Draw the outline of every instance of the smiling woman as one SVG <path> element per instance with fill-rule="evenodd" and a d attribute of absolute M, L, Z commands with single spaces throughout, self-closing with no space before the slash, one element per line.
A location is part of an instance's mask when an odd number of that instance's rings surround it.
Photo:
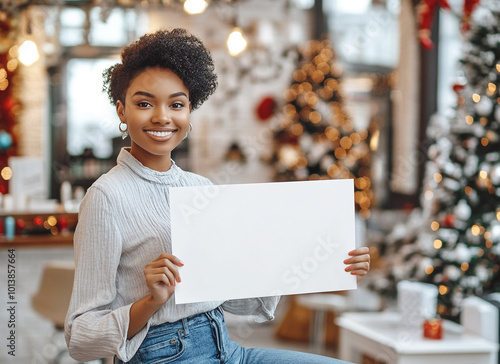
<path fill-rule="evenodd" d="M 171 166 L 170 156 L 172 151 L 185 137 L 189 130 L 191 105 L 189 99 L 189 91 L 182 80 L 171 70 L 160 68 L 149 68 L 135 77 L 127 90 L 124 103 L 120 99 L 117 104 L 117 112 L 122 123 L 126 124 L 132 140 L 130 153 L 145 166 L 158 171 L 167 171 Z"/>

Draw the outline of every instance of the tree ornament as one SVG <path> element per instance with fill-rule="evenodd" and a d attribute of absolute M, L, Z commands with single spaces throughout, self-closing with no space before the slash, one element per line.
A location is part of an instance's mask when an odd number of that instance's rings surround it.
<path fill-rule="evenodd" d="M 494 116 L 496 121 L 500 122 L 500 105 L 497 105 L 495 109 L 495 111 Z"/>
<path fill-rule="evenodd" d="M 500 188 L 500 163 L 496 163 L 490 170 L 490 177 L 492 184 L 498 188 Z"/>
<path fill-rule="evenodd" d="M 276 104 L 275 99 L 272 97 L 265 97 L 265 98 L 261 100 L 261 101 L 257 107 L 256 112 L 259 120 L 262 121 L 266 121 L 272 117 L 274 113 Z"/>
<path fill-rule="evenodd" d="M 447 213 L 443 221 L 443 226 L 449 228 L 455 227 L 454 226 L 455 221 L 455 217 L 453 214 L 449 213 Z"/>
<path fill-rule="evenodd" d="M 460 219 L 460 220 L 465 221 L 469 219 L 471 215 L 471 209 L 467 202 L 463 199 L 458 202 L 458 203 L 454 210 L 455 216 Z"/>
<path fill-rule="evenodd" d="M 477 112 L 480 116 L 489 116 L 493 110 L 493 104 L 492 100 L 488 97 L 483 95 L 478 103 L 476 103 L 475 108 Z"/>
<path fill-rule="evenodd" d="M 12 137 L 8 132 L 4 131 L 0 131 L 0 151 L 4 151 L 11 147 L 12 145 Z"/>

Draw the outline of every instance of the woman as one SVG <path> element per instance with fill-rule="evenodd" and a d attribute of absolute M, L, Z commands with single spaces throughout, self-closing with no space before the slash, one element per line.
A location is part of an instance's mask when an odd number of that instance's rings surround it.
<path fill-rule="evenodd" d="M 171 254 L 171 241 L 169 199 L 169 187 L 211 184 L 206 178 L 181 170 L 171 159 L 171 152 L 191 131 L 190 112 L 200 106 L 216 89 L 217 79 L 210 53 L 196 37 L 181 29 L 147 34 L 122 51 L 122 61 L 104 72 L 104 87 L 120 118 L 120 130 L 131 137 L 131 147 L 122 149 L 117 160 L 117 166 L 101 177 L 88 190 L 80 209 L 79 221 L 75 234 L 75 257 L 76 267 L 73 294 L 65 325 L 66 340 L 71 356 L 81 362 L 115 356 L 118 362 L 141 363 L 254 363 L 258 362 L 337 363 L 335 359 L 295 352 L 263 349 L 247 349 L 230 340 L 223 319 L 222 309 L 232 313 L 254 315 L 261 321 L 272 320 L 279 297 L 273 297 L 176 305 L 172 297 L 177 282 L 181 281 L 178 269 L 184 263 Z M 368 248 L 360 248 L 351 252 L 345 270 L 362 278 L 369 269 Z"/>

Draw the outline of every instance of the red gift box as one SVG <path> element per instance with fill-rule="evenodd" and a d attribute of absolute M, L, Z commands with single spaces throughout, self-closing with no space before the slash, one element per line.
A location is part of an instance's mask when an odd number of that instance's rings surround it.
<path fill-rule="evenodd" d="M 438 340 L 442 339 L 443 335 L 443 320 L 441 319 L 432 319 L 424 321 L 423 328 L 423 337 L 431 339 Z"/>

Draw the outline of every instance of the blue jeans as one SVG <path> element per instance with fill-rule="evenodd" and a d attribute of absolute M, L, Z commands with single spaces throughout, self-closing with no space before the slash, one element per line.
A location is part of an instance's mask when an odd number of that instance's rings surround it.
<path fill-rule="evenodd" d="M 309 364 L 341 364 L 346 362 L 327 357 L 311 354 L 284 350 L 253 348 L 245 348 L 230 339 L 226 327 L 221 308 L 212 311 L 192 316 L 173 323 L 167 323 L 150 328 L 143 342 L 135 355 L 128 363 L 133 364 L 147 364 L 178 363 L 203 364 L 215 363 L 222 364 L 247 364 L 266 363 L 273 364 L 286 363 Z"/>

